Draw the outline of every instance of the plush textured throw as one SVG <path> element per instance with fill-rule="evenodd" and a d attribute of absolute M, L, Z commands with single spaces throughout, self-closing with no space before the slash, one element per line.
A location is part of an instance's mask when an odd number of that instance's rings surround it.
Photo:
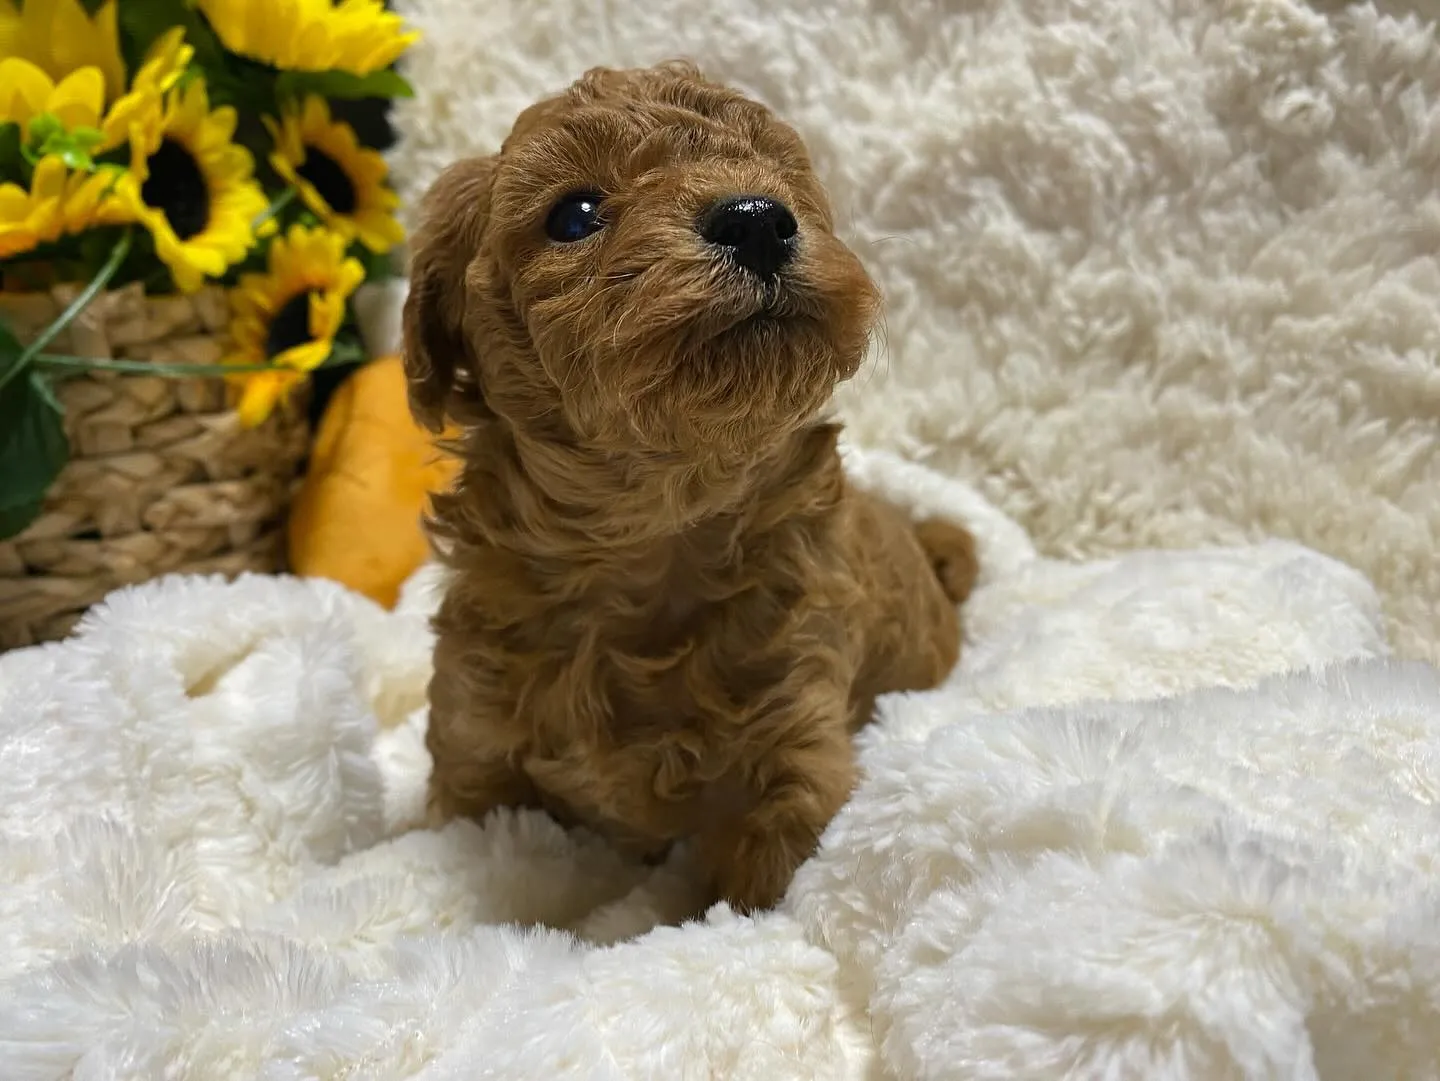
<path fill-rule="evenodd" d="M 419 831 L 427 758 L 422 743 L 434 572 L 422 571 L 394 614 L 327 583 L 265 578 L 163 580 L 111 598 L 69 643 L 0 657 L 0 1066 L 4 1080 L 306 1078 L 544 1081 L 1147 1078 L 1425 1078 L 1440 1075 L 1440 866 L 1440 673 L 1424 663 L 1388 660 L 1377 596 L 1355 571 L 1287 542 L 1066 564 L 1037 557 L 1023 533 L 970 489 L 882 453 L 853 457 L 854 477 L 920 511 L 963 517 L 979 530 L 986 579 L 968 606 L 971 642 L 952 681 L 936 692 L 887 698 L 861 742 L 865 779 L 778 911 L 748 921 L 717 907 L 704 922 L 642 934 L 691 904 L 684 856 L 648 872 L 531 812 Z"/>
<path fill-rule="evenodd" d="M 1092 557 L 1144 546 L 1180 547 L 1287 536 L 1357 566 L 1379 586 L 1397 652 L 1440 662 L 1440 53 L 1433 0 L 1365 5 L 1269 0 L 397 0 L 426 36 L 407 63 L 418 94 L 397 110 L 402 141 L 391 159 L 406 195 L 413 198 L 450 159 L 496 148 L 519 109 L 595 64 L 644 64 L 682 54 L 763 98 L 802 129 L 850 238 L 886 291 L 887 333 L 873 369 L 841 397 L 855 436 L 968 479 L 1026 527 L 1047 555 Z"/>
<path fill-rule="evenodd" d="M 684 859 L 646 871 L 532 813 L 416 830 L 427 768 L 423 734 L 435 573 L 421 572 L 393 614 L 323 582 L 166 580 L 111 598 L 67 644 L 0 656 L 0 1079 L 464 1081 L 1041 1081 L 1079 1078 L 1289 1081 L 1440 1077 L 1440 671 L 1440 484 L 1440 57 L 1434 32 L 1399 5 L 1319 10 L 1288 0 L 398 0 L 428 38 L 414 53 L 394 168 L 410 198 L 454 155 L 495 146 L 518 108 L 589 66 L 688 54 L 769 100 L 805 130 L 853 239 L 889 296 L 886 345 L 840 403 L 862 445 L 849 463 L 857 482 L 978 529 L 985 578 L 967 608 L 969 644 L 945 688 L 884 699 L 860 749 L 865 779 L 778 911 L 750 921 L 718 907 L 701 923 L 654 929 L 691 905 Z M 392 334 L 394 309 L 367 315 Z"/>

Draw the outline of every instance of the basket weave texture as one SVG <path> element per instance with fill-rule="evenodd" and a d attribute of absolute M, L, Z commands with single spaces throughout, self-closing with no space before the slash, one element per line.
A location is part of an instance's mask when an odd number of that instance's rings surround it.
<path fill-rule="evenodd" d="M 0 543 L 0 650 L 62 638 L 88 607 L 116 588 L 174 572 L 231 574 L 284 570 L 283 520 L 310 441 L 303 394 L 296 394 L 256 429 L 242 429 L 233 408 L 233 392 L 222 379 L 91 371 L 60 380 L 55 390 L 65 410 L 72 457 L 49 491 L 41 516 L 20 535 Z M 146 296 L 138 284 L 98 295 L 46 351 L 75 356 L 193 364 L 218 364 L 229 313 L 223 290 L 205 290 L 190 296 Z M 59 286 L 46 293 L 0 294 L 0 313 L 23 343 L 34 339 L 79 293 L 74 286 Z"/>

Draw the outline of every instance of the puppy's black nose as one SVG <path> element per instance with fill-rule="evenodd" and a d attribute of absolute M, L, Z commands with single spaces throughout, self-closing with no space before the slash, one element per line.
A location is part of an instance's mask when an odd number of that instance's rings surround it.
<path fill-rule="evenodd" d="M 762 279 L 771 278 L 789 261 L 795 251 L 798 225 L 792 212 L 778 201 L 764 196 L 742 195 L 717 202 L 707 209 L 699 221 L 699 231 L 706 241 L 724 250 L 739 265 Z"/>

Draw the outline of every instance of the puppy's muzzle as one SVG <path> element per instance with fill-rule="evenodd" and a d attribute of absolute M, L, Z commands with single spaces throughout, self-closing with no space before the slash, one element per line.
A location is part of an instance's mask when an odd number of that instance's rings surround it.
<path fill-rule="evenodd" d="M 737 265 L 762 280 L 770 280 L 791 260 L 797 247 L 798 224 L 792 212 L 777 200 L 763 196 L 743 195 L 721 200 L 707 209 L 698 222 L 698 229 L 702 237 Z"/>

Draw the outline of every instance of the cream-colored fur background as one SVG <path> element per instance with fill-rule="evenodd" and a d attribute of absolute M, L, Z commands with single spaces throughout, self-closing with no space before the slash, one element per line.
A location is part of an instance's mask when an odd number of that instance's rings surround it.
<path fill-rule="evenodd" d="M 1054 556 L 1093 557 L 1139 546 L 1179 547 L 1273 536 L 1292 538 L 1351 563 L 1378 585 L 1398 654 L 1440 660 L 1440 60 L 1432 3 L 1310 7 L 1292 0 L 592 0 L 401 0 L 395 5 L 426 34 L 406 65 L 418 94 L 397 109 L 403 139 L 391 158 L 403 195 L 412 202 L 448 160 L 496 147 L 519 109 L 595 64 L 643 64 L 683 54 L 772 104 L 804 132 L 852 240 L 888 296 L 887 332 L 873 368 L 840 396 L 857 442 L 898 451 L 976 484 Z"/>

